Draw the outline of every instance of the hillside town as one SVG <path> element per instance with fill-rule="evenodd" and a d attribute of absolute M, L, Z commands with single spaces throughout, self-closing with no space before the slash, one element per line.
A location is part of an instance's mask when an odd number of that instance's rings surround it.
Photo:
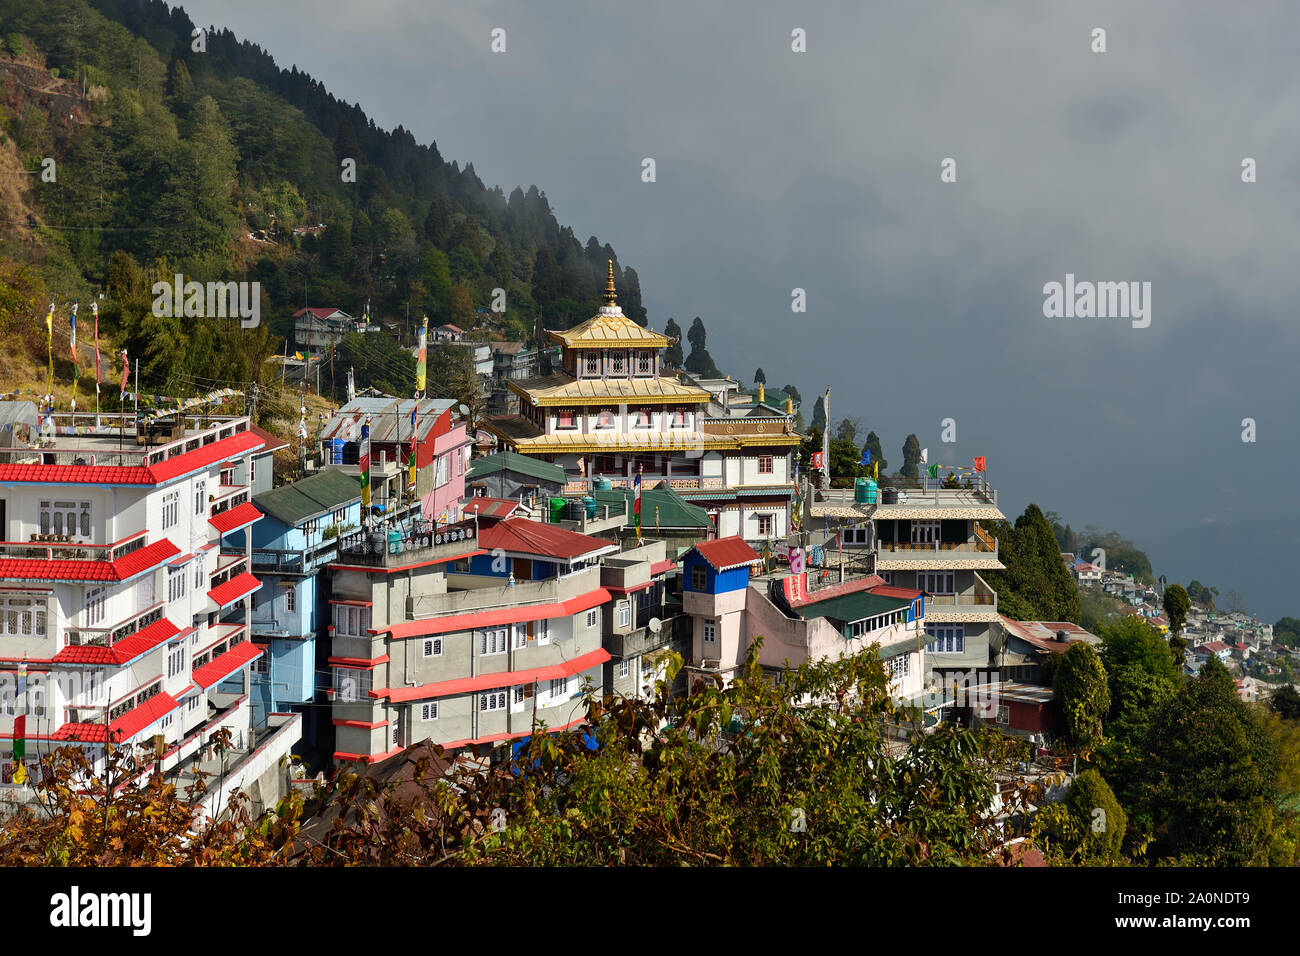
<path fill-rule="evenodd" d="M 216 816 L 223 794 L 237 786 L 262 809 L 336 765 L 377 767 L 414 748 L 435 745 L 451 758 L 492 765 L 531 735 L 583 726 L 588 697 L 648 698 L 671 675 L 673 695 L 690 695 L 700 680 L 726 687 L 752 651 L 771 680 L 807 661 L 877 653 L 894 697 L 930 730 L 944 722 L 990 727 L 1028 742 L 1057 793 L 1070 782 L 1049 757 L 1062 727 L 1046 665 L 1078 642 L 1099 647 L 1099 637 L 1069 621 L 1014 620 L 999 611 L 997 592 L 982 575 L 1003 569 L 998 542 L 981 523 L 1006 520 L 984 469 L 971 470 L 964 480 L 861 478 L 835 488 L 821 462 L 801 473 L 794 398 L 671 369 L 662 360 L 671 337 L 638 326 L 618 306 L 612 263 L 600 312 L 531 351 L 501 345 L 481 363 L 483 396 L 505 394 L 480 422 L 456 399 L 358 394 L 320 424 L 315 439 L 281 440 L 245 416 L 160 408 L 135 420 L 7 403 L 0 466 L 1 584 L 0 800 L 31 800 L 30 774 L 44 753 L 73 744 L 103 770 L 108 744 L 148 746 L 147 772 L 180 783 L 209 772 L 220 776 L 204 807 Z M 1189 675 L 1212 655 L 1234 668 L 1243 700 L 1260 694 L 1252 667 L 1278 672 L 1270 627 L 1244 615 L 1193 609 L 1185 626 Z M 1163 633 L 1170 631 L 1155 589 L 1063 554 L 1080 588 L 1102 588 Z M 301 313 L 303 368 L 336 323 L 355 322 L 334 308 Z M 431 348 L 475 348 L 455 328 L 414 347 L 422 370 Z M 277 470 L 277 452 L 302 466 L 290 475 Z"/>

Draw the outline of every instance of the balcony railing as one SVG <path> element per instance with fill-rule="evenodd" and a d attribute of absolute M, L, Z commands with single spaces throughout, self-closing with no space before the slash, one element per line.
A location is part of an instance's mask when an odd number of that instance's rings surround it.
<path fill-rule="evenodd" d="M 866 508 L 878 505 L 908 507 L 931 507 L 964 508 L 997 506 L 997 494 L 982 474 L 967 487 L 944 488 L 934 479 L 915 479 L 885 478 L 879 482 L 876 503 L 855 502 L 853 487 L 834 488 L 824 491 L 819 489 L 814 491 L 814 505 L 821 504 L 842 506 L 855 505 Z M 897 492 L 899 500 L 888 502 L 883 501 L 884 492 Z"/>
<path fill-rule="evenodd" d="M 122 417 L 110 411 L 100 414 L 55 412 L 53 418 L 56 434 L 52 439 L 40 438 L 39 443 L 30 446 L 0 447 L 0 463 L 31 461 L 48 465 L 90 465 L 92 456 L 96 466 L 147 467 L 249 430 L 250 425 L 248 417 L 222 418 L 200 415 L 184 415 L 181 424 L 188 434 L 147 447 L 139 447 L 145 440 L 143 429 L 138 435 L 134 419 L 128 415 L 128 427 L 121 429 Z M 157 422 L 142 424 L 141 429 L 156 427 Z M 114 447 L 115 438 L 122 447 Z"/>
<path fill-rule="evenodd" d="M 926 598 L 927 607 L 996 607 L 997 597 L 996 593 L 979 574 L 973 572 L 974 586 L 969 591 L 956 594 L 929 594 Z"/>
<path fill-rule="evenodd" d="M 350 533 L 339 538 L 339 559 L 362 564 L 381 566 L 394 561 L 405 563 L 422 560 L 436 560 L 439 554 L 446 554 L 449 561 L 454 555 L 476 548 L 478 534 L 476 521 L 466 521 L 450 525 L 438 525 L 424 519 L 413 519 L 407 522 L 397 520 L 384 522 L 372 528 Z"/>
<path fill-rule="evenodd" d="M 257 549 L 252 554 L 253 566 L 258 572 L 292 574 L 311 574 L 317 567 L 335 560 L 339 552 L 338 538 L 334 538 L 304 550 L 274 549 Z"/>
<path fill-rule="evenodd" d="M 997 554 L 997 543 L 995 538 L 986 540 L 978 538 L 974 541 L 960 542 L 902 542 L 880 541 L 877 546 L 881 554 L 889 553 L 904 557 L 916 556 L 921 557 L 933 554 L 942 555 L 952 553 L 966 553 Z"/>
<path fill-rule="evenodd" d="M 160 619 L 164 611 L 164 604 L 159 602 L 112 628 L 75 627 L 67 630 L 68 644 L 72 646 L 96 646 L 109 647 Z"/>
<path fill-rule="evenodd" d="M 141 532 L 129 538 L 112 544 L 96 544 L 72 541 L 70 535 L 32 534 L 30 542 L 0 542 L 0 558 L 16 558 L 58 560 L 81 560 L 105 562 L 112 562 L 143 547 L 146 543 L 147 533 Z"/>

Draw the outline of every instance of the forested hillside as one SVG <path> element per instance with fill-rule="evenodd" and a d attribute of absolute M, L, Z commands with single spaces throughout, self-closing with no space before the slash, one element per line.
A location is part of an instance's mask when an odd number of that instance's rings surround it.
<path fill-rule="evenodd" d="M 174 395 L 192 394 L 214 383 L 250 383 L 261 379 L 265 358 L 279 351 L 293 311 L 304 305 L 335 306 L 360 317 L 368 301 L 374 317 L 405 339 L 421 315 L 519 341 L 539 327 L 564 328 L 594 312 L 609 259 L 615 259 L 620 305 L 644 325 L 638 276 L 594 236 L 584 244 L 557 221 L 536 185 L 504 192 L 401 128 L 380 130 L 359 106 L 340 101 L 306 72 L 278 66 L 266 51 L 225 31 L 204 34 L 199 52 L 188 15 L 157 0 L 0 0 L 0 168 L 13 167 L 0 197 L 0 335 L 20 336 L 44 359 L 43 313 L 50 297 L 62 304 L 100 294 L 103 333 L 141 359 L 142 385 Z M 251 334 L 221 320 L 160 318 L 150 314 L 152 282 L 179 272 L 199 281 L 257 280 L 261 283 L 263 328 Z M 486 313 L 495 288 L 507 290 L 505 314 Z M 55 160 L 56 180 L 41 175 L 49 158 Z"/>

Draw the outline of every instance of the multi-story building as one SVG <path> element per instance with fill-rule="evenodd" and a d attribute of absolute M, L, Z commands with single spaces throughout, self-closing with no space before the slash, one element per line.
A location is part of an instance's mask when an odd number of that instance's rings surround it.
<path fill-rule="evenodd" d="M 598 314 L 568 331 L 548 333 L 561 348 L 560 372 L 507 385 L 520 399 L 520 414 L 490 417 L 483 424 L 509 449 L 562 465 L 567 475 L 566 494 L 583 495 L 598 487 L 628 488 L 639 473 L 644 484 L 662 481 L 713 515 L 719 536 L 740 535 L 753 542 L 781 539 L 788 533 L 790 504 L 794 488 L 792 451 L 802 440 L 793 430 L 793 414 L 758 414 L 710 416 L 708 409 L 713 397 L 707 390 L 661 375 L 661 351 L 671 343 L 669 337 L 636 324 L 617 306 L 611 261 L 603 306 Z"/>
<path fill-rule="evenodd" d="M 985 520 L 1005 520 L 997 505 L 996 491 L 979 475 L 969 488 L 939 488 L 934 481 L 903 490 L 883 488 L 878 502 L 858 502 L 852 489 L 815 492 L 810 503 L 812 517 L 837 522 L 844 548 L 866 560 L 868 567 L 891 585 L 926 593 L 925 625 L 929 643 L 926 659 L 933 677 L 951 671 L 969 671 L 990 667 L 999 639 L 997 596 L 979 572 L 1004 568 L 998 557 L 998 542 L 978 524 Z"/>
<path fill-rule="evenodd" d="M 680 594 L 670 594 L 670 582 L 675 576 L 677 561 L 667 557 L 665 541 L 656 540 L 604 557 L 601 566 L 601 584 L 611 597 L 604 609 L 604 646 L 611 656 L 604 666 L 604 686 L 609 693 L 643 699 L 653 696 L 655 682 L 667 676 L 662 652 L 667 649 L 675 650 L 685 658 L 689 652 L 690 618 L 683 614 Z"/>
<path fill-rule="evenodd" d="M 502 741 L 529 735 L 538 721 L 557 731 L 585 720 L 581 699 L 584 685 L 603 692 L 603 667 L 611 656 L 603 646 L 602 609 L 612 598 L 601 582 L 600 557 L 618 551 L 618 545 L 552 525 L 511 517 L 480 528 L 472 520 L 449 526 L 420 525 L 393 541 L 383 532 L 357 532 L 341 539 L 339 560 L 331 567 L 333 710 L 337 760 L 375 762 L 426 739 L 450 749 L 471 748 L 485 753 Z"/>
<path fill-rule="evenodd" d="M 808 661 L 858 655 L 877 643 L 890 680 L 891 695 L 920 705 L 923 687 L 926 599 L 919 591 L 889 586 L 876 576 L 862 576 L 817 589 L 810 587 L 808 572 L 756 576 L 762 559 L 741 538 L 733 537 L 696 544 L 682 559 L 682 600 L 684 612 L 693 619 L 689 672 L 697 676 L 720 677 L 725 685 L 731 681 L 750 647 L 761 637 L 757 661 L 772 676 Z"/>
<path fill-rule="evenodd" d="M 332 307 L 313 307 L 300 309 L 294 313 L 294 332 L 296 349 L 309 359 L 327 356 L 331 349 L 336 347 L 346 335 L 354 333 L 382 332 L 381 325 L 350 316 L 340 309 Z"/>
<path fill-rule="evenodd" d="M 305 750 L 318 751 L 320 742 L 333 735 L 322 707 L 326 681 L 317 681 L 316 674 L 325 668 L 328 646 L 327 576 L 321 572 L 338 556 L 339 537 L 361 527 L 359 480 L 332 466 L 313 475 L 254 496 L 253 504 L 264 516 L 247 531 L 238 531 L 226 536 L 226 544 L 240 551 L 246 549 L 245 534 L 252 534 L 252 568 L 264 586 L 253 595 L 250 629 L 253 640 L 266 645 L 268 651 L 252 666 L 250 691 L 254 726 L 263 726 L 271 713 L 302 712 Z"/>
<path fill-rule="evenodd" d="M 372 505 L 385 512 L 414 503 L 408 490 L 409 476 L 407 465 L 414 431 L 417 473 L 414 496 L 424 517 L 445 524 L 459 518 L 459 502 L 464 497 L 465 477 L 469 467 L 470 444 L 465 421 L 456 415 L 457 401 L 442 399 L 399 400 L 386 397 L 365 397 L 346 402 L 321 430 L 321 464 L 338 466 L 347 474 L 358 477 L 363 425 L 370 420 L 370 476 Z"/>
<path fill-rule="evenodd" d="M 55 415 L 53 432 L 0 450 L 0 664 L 0 757 L 5 785 L 12 785 L 14 720 L 23 701 L 16 699 L 16 669 L 27 661 L 26 764 L 64 743 L 83 747 L 97 767 L 103 767 L 105 741 L 152 744 L 163 772 L 183 776 L 213 758 L 209 742 L 218 730 L 229 730 L 234 749 L 222 755 L 226 783 L 254 788 L 269 773 L 267 798 L 275 793 L 275 764 L 299 735 L 299 716 L 274 714 L 262 728 L 251 726 L 248 669 L 263 653 L 249 638 L 249 606 L 260 583 L 251 570 L 248 551 L 222 548 L 221 538 L 259 520 L 246 483 L 251 456 L 265 444 L 243 417 L 155 417 L 146 432 L 95 423 L 93 415 Z"/>

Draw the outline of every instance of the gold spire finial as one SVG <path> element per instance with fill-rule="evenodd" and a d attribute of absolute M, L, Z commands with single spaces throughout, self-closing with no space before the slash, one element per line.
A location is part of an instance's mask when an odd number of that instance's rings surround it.
<path fill-rule="evenodd" d="M 608 260 L 608 268 L 607 281 L 604 294 L 604 300 L 606 305 L 612 307 L 616 305 L 616 291 L 614 281 L 614 270 L 613 259 Z"/>

